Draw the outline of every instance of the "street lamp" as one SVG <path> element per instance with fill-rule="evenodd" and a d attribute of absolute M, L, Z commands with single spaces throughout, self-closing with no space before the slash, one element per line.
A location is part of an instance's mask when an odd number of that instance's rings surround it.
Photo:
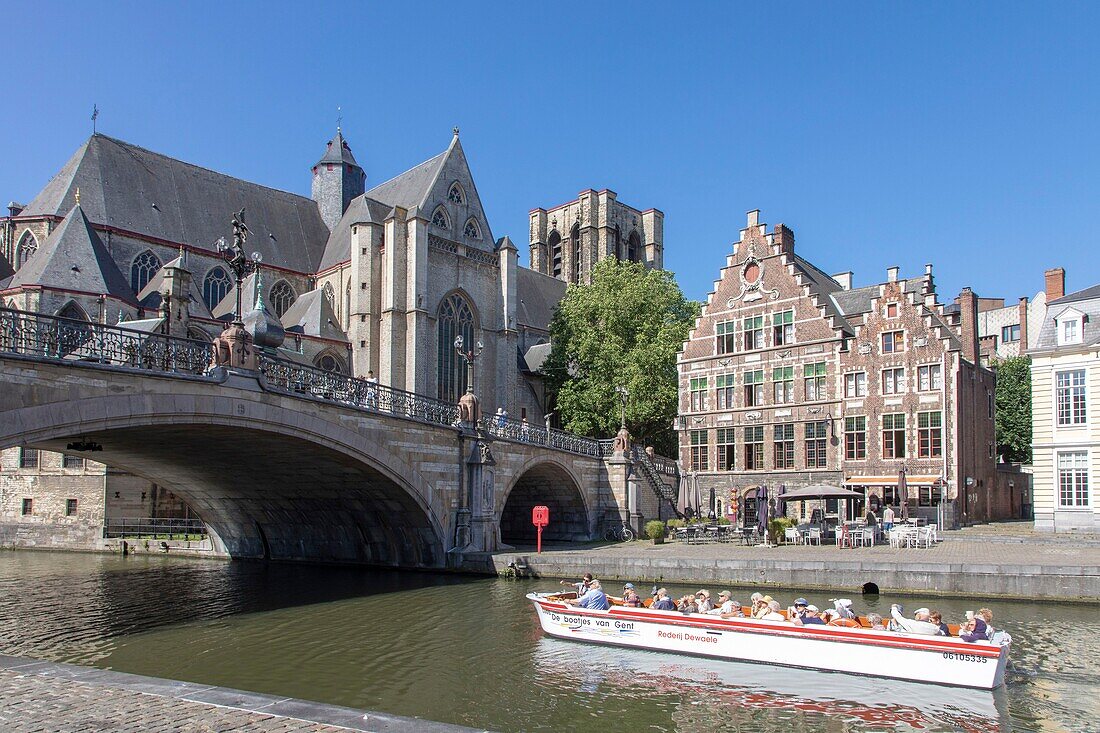
<path fill-rule="evenodd" d="M 625 429 L 625 412 L 629 395 L 629 393 L 626 387 L 621 385 L 615 387 L 615 392 L 621 397 L 621 409 L 620 420 L 621 428 Z"/>
<path fill-rule="evenodd" d="M 250 257 L 245 255 L 244 249 L 250 230 L 245 223 L 244 217 L 245 209 L 243 208 L 232 217 L 233 235 L 233 244 L 227 244 L 224 238 L 219 238 L 216 244 L 219 253 L 235 276 L 236 286 L 236 307 L 234 317 L 234 323 L 240 323 L 242 319 L 242 296 L 243 280 L 249 275 L 256 270 L 263 257 L 257 252 L 253 252 Z"/>
<path fill-rule="evenodd" d="M 469 350 L 464 350 L 464 337 L 460 334 L 454 339 L 454 347 L 458 353 L 463 359 L 467 365 L 467 393 L 473 394 L 474 390 L 473 385 L 473 377 L 474 365 L 484 348 L 483 342 L 479 339 L 476 344 Z"/>

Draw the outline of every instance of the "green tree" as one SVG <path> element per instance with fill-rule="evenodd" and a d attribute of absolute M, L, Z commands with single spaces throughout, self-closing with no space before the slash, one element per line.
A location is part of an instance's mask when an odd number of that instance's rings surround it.
<path fill-rule="evenodd" d="M 996 401 L 996 437 L 999 453 L 1008 461 L 1030 463 L 1032 447 L 1032 415 L 1030 357 L 1022 356 L 998 361 L 994 364 L 997 372 Z"/>
<path fill-rule="evenodd" d="M 629 394 L 625 420 L 633 439 L 668 455 L 675 455 L 676 443 L 672 423 L 677 413 L 678 382 L 675 357 L 700 311 L 699 304 L 685 298 L 669 272 L 609 258 L 597 263 L 590 285 L 570 285 L 550 325 L 552 350 L 543 368 L 549 389 L 556 394 L 556 405 L 565 428 L 579 434 L 610 438 L 619 428 L 621 401 L 615 387 L 625 387 Z"/>

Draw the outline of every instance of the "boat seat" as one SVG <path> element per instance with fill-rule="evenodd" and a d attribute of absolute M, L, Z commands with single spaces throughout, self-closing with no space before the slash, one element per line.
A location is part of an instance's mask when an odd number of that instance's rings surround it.
<path fill-rule="evenodd" d="M 650 608 L 654 602 L 654 598 L 648 598 L 643 600 L 643 607 L 648 608 Z"/>

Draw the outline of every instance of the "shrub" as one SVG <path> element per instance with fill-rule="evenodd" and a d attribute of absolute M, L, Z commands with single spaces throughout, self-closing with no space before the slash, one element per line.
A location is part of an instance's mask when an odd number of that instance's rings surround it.
<path fill-rule="evenodd" d="M 784 535 L 786 529 L 795 526 L 796 522 L 792 519 L 787 517 L 776 518 L 770 519 L 768 525 L 768 533 L 770 542 L 777 543 Z"/>
<path fill-rule="evenodd" d="M 651 520 L 646 523 L 644 527 L 645 535 L 650 539 L 655 540 L 662 539 L 665 535 L 665 525 L 659 520 Z"/>
<path fill-rule="evenodd" d="M 727 517 L 718 517 L 717 524 L 720 525 L 731 525 L 731 520 Z"/>
<path fill-rule="evenodd" d="M 681 528 L 685 526 L 685 521 L 682 519 L 676 518 L 672 518 L 667 520 L 666 524 L 669 529 Z"/>

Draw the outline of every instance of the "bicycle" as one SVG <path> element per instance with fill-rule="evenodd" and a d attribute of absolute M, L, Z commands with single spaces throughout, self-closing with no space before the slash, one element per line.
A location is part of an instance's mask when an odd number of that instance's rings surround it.
<path fill-rule="evenodd" d="M 635 534 L 626 522 L 622 522 L 618 525 L 612 525 L 607 528 L 604 533 L 604 539 L 608 541 L 616 541 L 629 542 L 634 540 Z"/>

